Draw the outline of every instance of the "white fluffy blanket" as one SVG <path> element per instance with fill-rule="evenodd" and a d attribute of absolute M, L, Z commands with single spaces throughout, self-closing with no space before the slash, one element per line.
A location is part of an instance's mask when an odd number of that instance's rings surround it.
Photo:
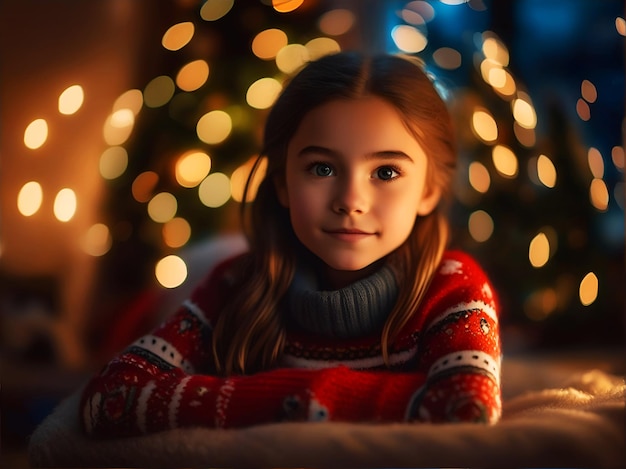
<path fill-rule="evenodd" d="M 428 425 L 410 424 L 377 425 L 328 423 L 296 423 L 274 424 L 239 430 L 183 429 L 134 438 L 107 440 L 91 440 L 82 435 L 78 428 L 78 392 L 63 401 L 32 435 L 28 452 L 33 467 L 420 467 L 595 467 L 626 468 L 625 387 L 624 378 L 596 369 L 578 373 L 564 366 L 549 366 L 538 360 L 509 360 L 505 359 L 503 365 L 503 419 L 494 426 L 467 424 Z"/>

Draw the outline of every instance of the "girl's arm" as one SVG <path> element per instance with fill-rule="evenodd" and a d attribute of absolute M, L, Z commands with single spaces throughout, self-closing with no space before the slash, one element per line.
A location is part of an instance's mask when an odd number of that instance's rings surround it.
<path fill-rule="evenodd" d="M 498 326 L 493 301 L 484 275 L 472 262 L 464 261 L 454 273 L 466 280 L 463 286 L 455 285 L 457 277 L 440 276 L 433 284 L 434 294 L 426 305 L 428 318 L 422 329 L 419 358 L 413 372 L 359 371 L 337 366 L 319 370 L 284 368 L 251 375 L 220 378 L 211 375 L 210 344 L 211 325 L 206 313 L 190 301 L 151 335 L 143 337 L 105 367 L 101 374 L 93 378 L 84 391 L 81 408 L 84 427 L 87 433 L 103 436 L 131 435 L 189 426 L 228 428 L 290 420 L 319 420 L 376 422 L 421 421 L 497 421 L 500 411 Z M 214 281 L 206 288 L 216 288 Z M 212 298 L 220 298 L 214 290 Z"/>

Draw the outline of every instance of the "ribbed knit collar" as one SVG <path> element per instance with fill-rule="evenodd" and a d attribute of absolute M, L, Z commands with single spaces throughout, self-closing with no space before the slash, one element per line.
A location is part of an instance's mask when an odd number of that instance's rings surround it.
<path fill-rule="evenodd" d="M 398 289 L 394 274 L 389 267 L 383 266 L 375 273 L 363 279 L 338 290 L 324 291 L 318 289 L 318 283 L 314 273 L 298 269 L 286 295 L 286 304 L 288 320 L 301 330 L 325 337 L 345 339 L 358 337 L 371 334 L 380 330 L 394 305 L 397 299 Z"/>

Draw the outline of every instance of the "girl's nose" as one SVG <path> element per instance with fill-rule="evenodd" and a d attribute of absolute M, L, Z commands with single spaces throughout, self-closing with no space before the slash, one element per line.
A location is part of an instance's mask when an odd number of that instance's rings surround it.
<path fill-rule="evenodd" d="M 337 213 L 345 214 L 362 213 L 366 213 L 369 205 L 368 202 L 367 191 L 363 184 L 353 179 L 345 179 L 337 182 L 336 192 L 332 202 L 332 209 Z"/>

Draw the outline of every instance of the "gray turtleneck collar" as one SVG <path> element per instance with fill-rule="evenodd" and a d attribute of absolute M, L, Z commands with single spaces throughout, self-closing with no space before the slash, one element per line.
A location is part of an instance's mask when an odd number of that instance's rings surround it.
<path fill-rule="evenodd" d="M 318 283 L 313 272 L 297 271 L 287 293 L 286 302 L 288 321 L 294 323 L 299 329 L 329 338 L 347 339 L 371 334 L 380 330 L 397 300 L 398 288 L 394 274 L 388 266 L 384 266 L 372 275 L 338 290 L 326 291 L 318 291 Z"/>

